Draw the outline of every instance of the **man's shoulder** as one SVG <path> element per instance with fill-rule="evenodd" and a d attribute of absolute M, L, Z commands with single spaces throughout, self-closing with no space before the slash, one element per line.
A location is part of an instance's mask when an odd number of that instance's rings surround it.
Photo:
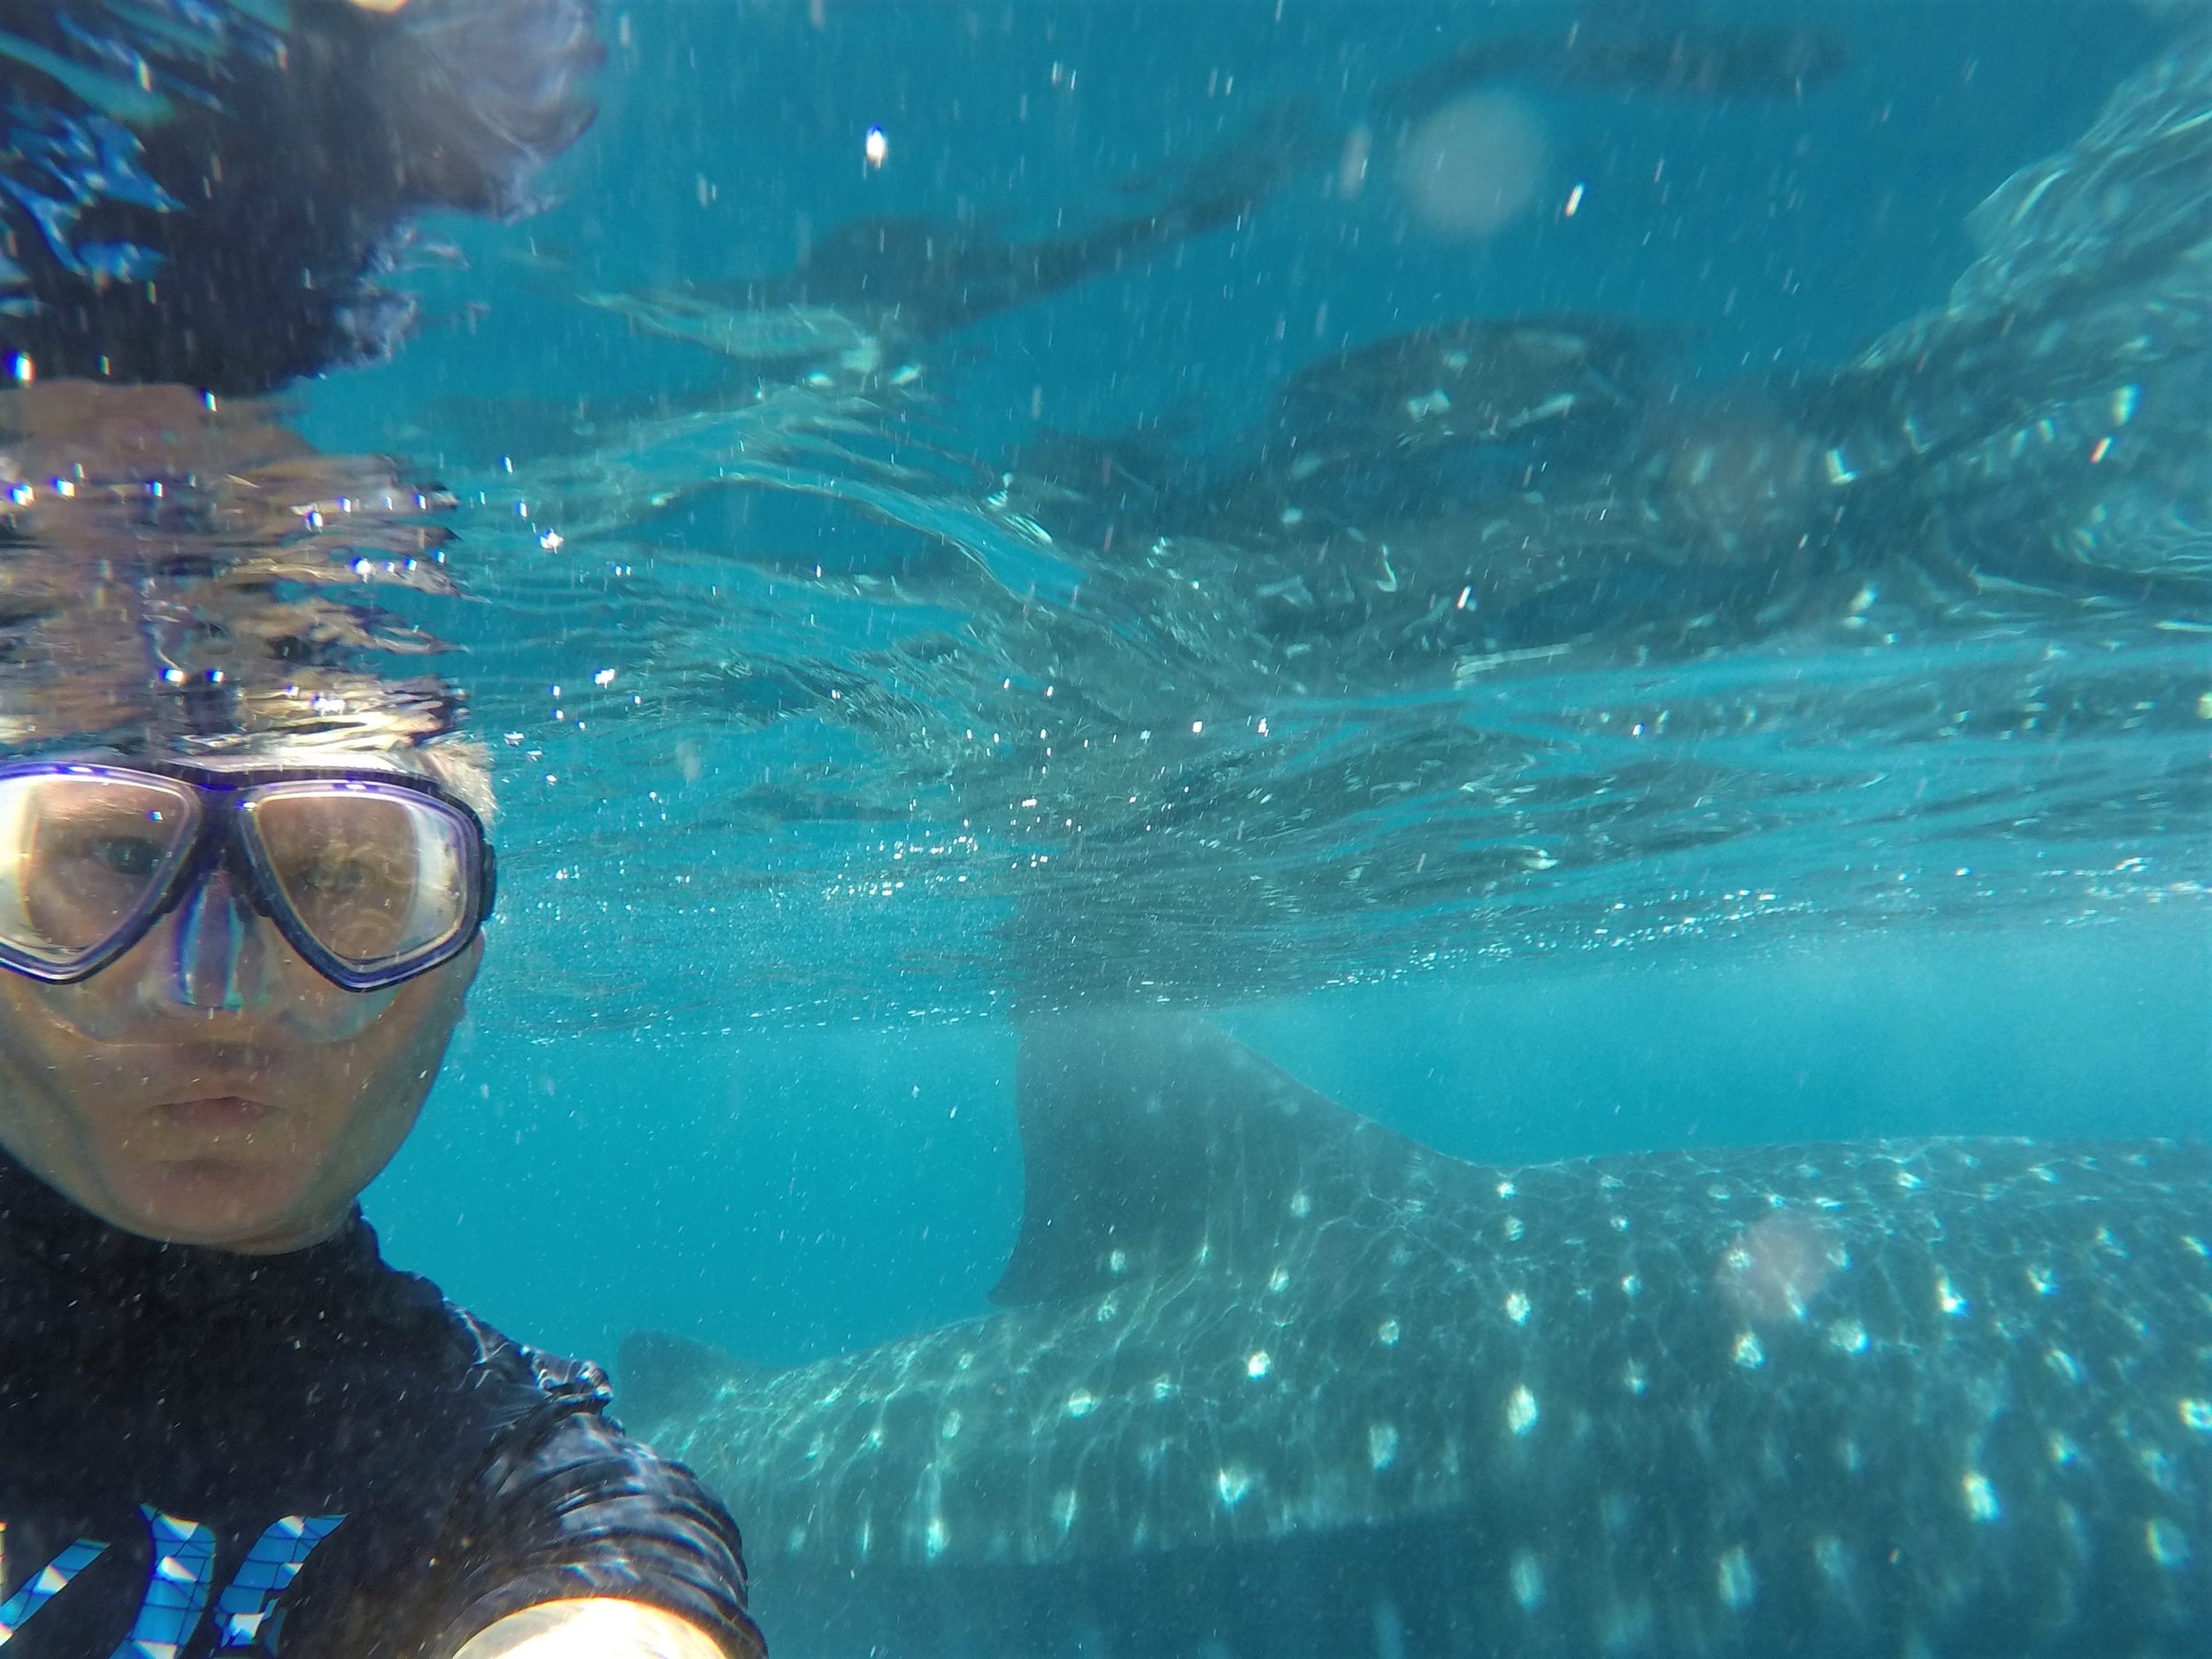
<path fill-rule="evenodd" d="M 495 1426 L 541 1416 L 549 1424 L 580 1417 L 600 1419 L 613 1399 L 612 1386 L 605 1370 L 589 1359 L 564 1356 L 515 1340 L 465 1308 L 446 1301 L 442 1311 L 470 1358 L 458 1385 L 471 1393 L 488 1394 L 499 1401 L 490 1413 Z"/>

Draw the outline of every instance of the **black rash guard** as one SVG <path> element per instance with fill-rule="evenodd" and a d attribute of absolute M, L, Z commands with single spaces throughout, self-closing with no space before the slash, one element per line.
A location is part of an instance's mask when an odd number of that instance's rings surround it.
<path fill-rule="evenodd" d="M 600 1371 L 522 1348 L 447 1302 L 429 1281 L 387 1267 L 359 1216 L 334 1240 L 292 1254 L 257 1256 L 156 1243 L 110 1227 L 0 1158 L 0 1642 L 7 1659 L 186 1659 L 232 1654 L 307 1659 L 442 1659 L 500 1617 L 549 1600 L 608 1595 L 664 1607 L 710 1633 L 733 1659 L 761 1659 L 734 1524 L 688 1471 L 629 1440 L 604 1413 L 611 1396 Z"/>

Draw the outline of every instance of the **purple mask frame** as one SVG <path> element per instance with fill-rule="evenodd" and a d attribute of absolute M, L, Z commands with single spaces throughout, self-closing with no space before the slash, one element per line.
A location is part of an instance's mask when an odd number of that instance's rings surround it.
<path fill-rule="evenodd" d="M 470 947 L 492 910 L 496 885 L 495 857 L 480 818 L 466 803 L 433 780 L 407 773 L 357 767 L 280 764 L 255 767 L 215 767 L 165 760 L 42 761 L 0 764 L 0 782 L 26 776 L 93 777 L 185 786 L 194 815 L 180 846 L 138 904 L 99 942 L 57 964 L 0 941 L 0 966 L 48 984 L 76 984 L 98 973 L 143 939 L 162 918 L 191 899 L 219 869 L 228 869 L 251 908 L 269 920 L 296 952 L 330 981 L 349 991 L 366 992 L 388 988 L 450 961 Z M 332 793 L 406 797 L 432 806 L 460 827 L 468 902 L 461 926 L 448 938 L 418 950 L 364 965 L 329 951 L 303 924 L 269 866 L 241 808 L 264 792 L 318 784 L 334 785 Z"/>

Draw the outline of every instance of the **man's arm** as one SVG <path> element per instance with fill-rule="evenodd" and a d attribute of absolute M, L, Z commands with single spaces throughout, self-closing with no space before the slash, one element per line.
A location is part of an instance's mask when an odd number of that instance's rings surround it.
<path fill-rule="evenodd" d="M 455 1659 L 726 1659 L 722 1647 L 696 1625 L 664 1609 L 642 1603 L 611 1598 L 589 1598 L 545 1602 L 502 1617 L 465 1643 Z"/>
<path fill-rule="evenodd" d="M 689 1471 L 631 1440 L 603 1413 L 611 1392 L 598 1370 L 520 1351 L 487 1326 L 474 1331 L 484 1369 L 513 1376 L 526 1358 L 531 1378 L 522 1408 L 500 1398 L 514 1422 L 446 1517 L 430 1561 L 436 1582 L 419 1600 L 419 1632 L 410 1649 L 469 1659 L 764 1659 L 764 1644 L 746 1610 L 746 1579 L 738 1531 L 726 1509 Z"/>

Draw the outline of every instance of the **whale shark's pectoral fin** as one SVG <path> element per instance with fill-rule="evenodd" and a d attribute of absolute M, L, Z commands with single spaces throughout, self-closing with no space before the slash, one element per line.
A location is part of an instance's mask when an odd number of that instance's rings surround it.
<path fill-rule="evenodd" d="M 708 1344 L 671 1333 L 645 1330 L 632 1333 L 621 1342 L 616 1368 L 615 1411 L 629 1428 L 649 1439 L 651 1427 L 702 1409 L 724 1386 L 768 1373 Z"/>
<path fill-rule="evenodd" d="M 1287 1222 L 1345 1213 L 1362 1195 L 1402 1186 L 1414 1165 L 1435 1156 L 1316 1092 L 1208 1022 L 1195 1017 L 1149 1011 L 1053 1015 L 1024 1025 L 1016 1070 L 1017 1109 L 1025 1171 L 1024 1209 L 1016 1247 L 991 1300 L 1008 1307 L 1095 1294 L 1116 1284 L 1210 1260 L 1226 1267 L 1279 1236 Z"/>

